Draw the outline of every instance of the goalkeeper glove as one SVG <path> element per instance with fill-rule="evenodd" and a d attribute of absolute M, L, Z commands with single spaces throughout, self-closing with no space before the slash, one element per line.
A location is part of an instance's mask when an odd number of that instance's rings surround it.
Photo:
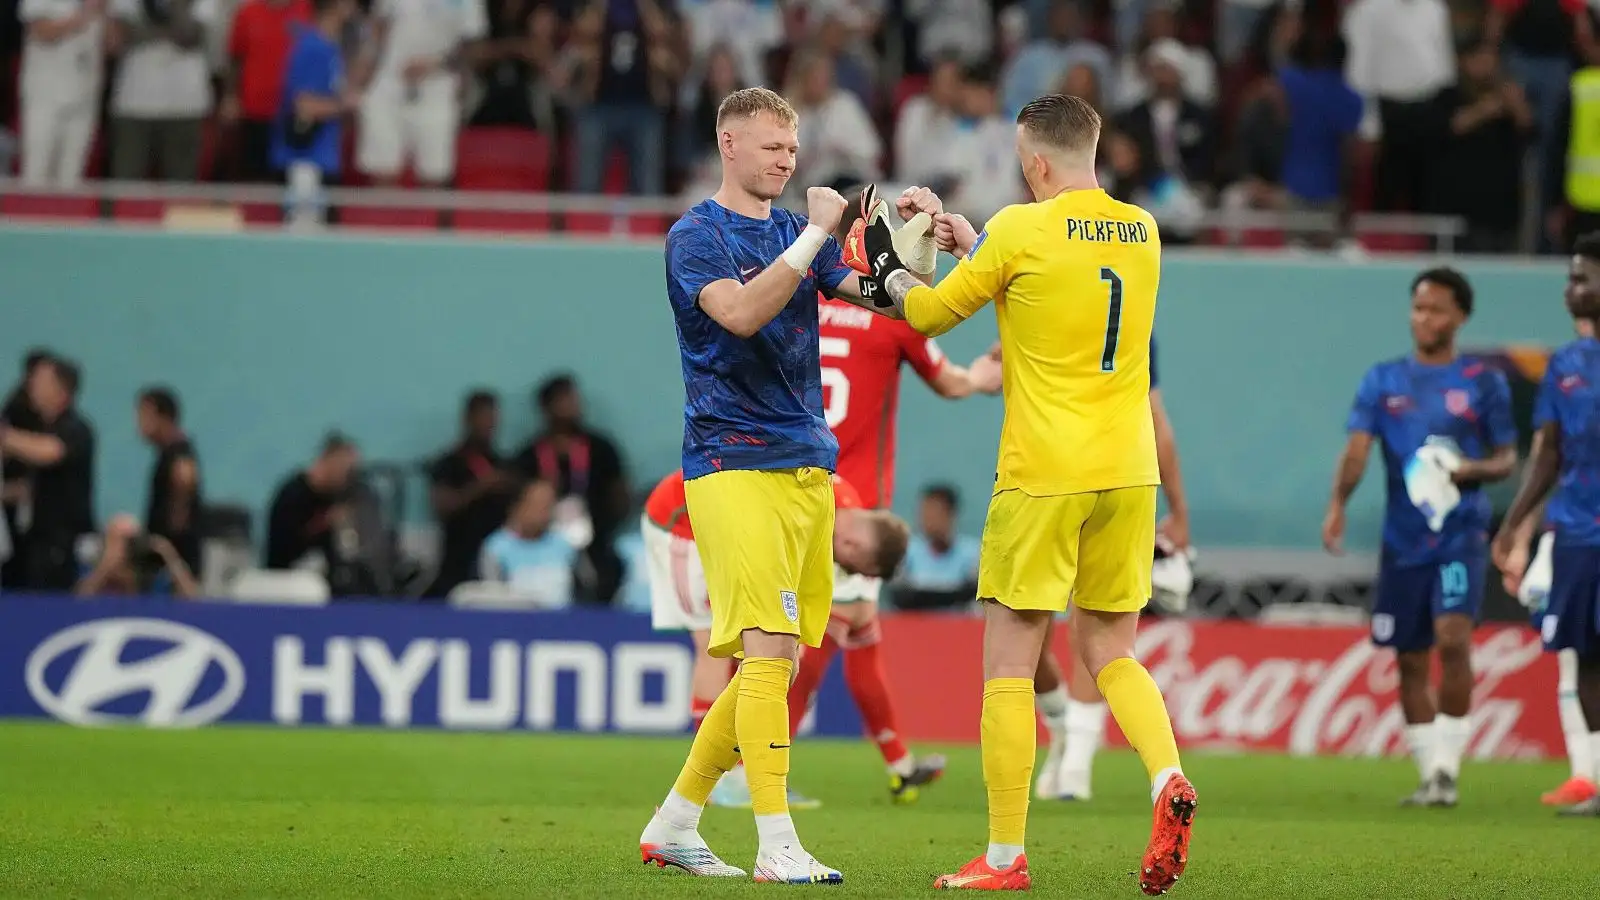
<path fill-rule="evenodd" d="M 887 215 L 888 203 L 878 197 L 875 185 L 868 185 L 861 193 L 861 218 L 853 224 L 847 236 L 844 257 L 846 263 L 864 276 L 860 282 L 862 295 L 880 309 L 893 306 L 884 285 L 889 275 L 898 270 L 914 271 L 902 254 L 906 252 L 916 256 L 916 244 L 925 237 L 932 248 L 932 219 L 927 213 L 919 213 L 898 232 L 893 229 Z"/>

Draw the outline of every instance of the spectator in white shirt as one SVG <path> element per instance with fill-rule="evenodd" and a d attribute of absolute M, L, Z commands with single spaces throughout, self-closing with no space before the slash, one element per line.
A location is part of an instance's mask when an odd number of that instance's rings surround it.
<path fill-rule="evenodd" d="M 483 0 L 376 0 L 373 10 L 376 45 L 371 55 L 376 67 L 365 92 L 359 116 L 357 167 L 379 184 L 396 184 L 409 161 L 419 183 L 433 186 L 447 185 L 455 174 L 456 141 L 461 117 L 459 64 L 468 44 L 488 36 L 488 20 Z"/>
<path fill-rule="evenodd" d="M 975 68 L 967 73 L 962 91 L 961 112 L 955 137 L 949 147 L 947 159 L 958 179 L 949 201 L 952 209 L 965 215 L 974 223 L 985 222 L 1002 208 L 1023 199 L 1024 187 L 1016 157 L 1016 127 L 1014 120 L 999 113 L 995 79 L 988 69 Z"/>
<path fill-rule="evenodd" d="M 963 86 L 962 64 L 953 59 L 945 59 L 935 64 L 930 74 L 926 91 L 910 98 L 901 106 L 894 132 L 895 178 L 912 184 L 933 186 L 938 191 L 937 180 L 949 170 L 930 148 L 947 147 L 954 136 Z"/>
<path fill-rule="evenodd" d="M 20 87 L 22 146 L 21 176 L 26 185 L 72 187 L 82 181 L 99 113 L 105 38 L 104 0 L 23 0 L 17 13 L 25 28 Z"/>
<path fill-rule="evenodd" d="M 206 29 L 216 23 L 216 0 L 113 0 L 112 12 L 126 49 L 119 67 L 111 105 L 113 139 L 111 172 L 114 178 L 135 180 L 147 177 L 152 160 L 157 163 L 162 179 L 193 182 L 199 178 L 202 124 L 212 107 L 211 69 L 204 45 Z"/>
<path fill-rule="evenodd" d="M 481 580 L 507 583 L 518 598 L 528 601 L 536 608 L 553 609 L 571 606 L 574 594 L 574 574 L 579 562 L 578 549 L 552 528 L 556 496 L 555 486 L 549 481 L 535 480 L 525 486 L 504 527 L 492 534 L 484 543 L 479 566 Z"/>
<path fill-rule="evenodd" d="M 783 16 L 775 0 L 680 0 L 677 6 L 687 28 L 694 70 L 703 70 L 707 57 L 715 47 L 725 46 L 735 54 L 740 83 L 751 86 L 766 84 L 766 55 L 785 40 Z"/>
<path fill-rule="evenodd" d="M 842 186 L 877 180 L 880 174 L 879 161 L 882 151 L 882 141 L 868 113 L 855 95 L 835 85 L 832 61 L 827 57 L 816 53 L 800 56 L 792 66 L 793 78 L 785 94 L 794 104 L 799 115 L 799 140 L 802 151 L 793 182 L 800 185 Z M 804 202 L 804 192 L 790 192 L 789 202 Z"/>
<path fill-rule="evenodd" d="M 1356 0 L 1346 9 L 1342 29 L 1347 46 L 1346 81 L 1363 98 L 1366 107 L 1361 129 L 1362 136 L 1372 140 L 1381 137 L 1375 178 L 1374 205 L 1380 211 L 1431 211 L 1435 202 L 1422 187 L 1430 182 L 1429 167 L 1441 148 L 1434 102 L 1442 90 L 1456 82 L 1456 64 L 1449 10 L 1443 0 Z"/>
<path fill-rule="evenodd" d="M 1117 80 L 1118 93 L 1112 107 L 1118 111 L 1130 109 L 1150 98 L 1150 86 L 1145 74 L 1144 58 L 1149 48 L 1159 42 L 1169 42 L 1174 51 L 1173 60 L 1181 75 L 1186 98 L 1203 107 L 1213 107 L 1217 98 L 1216 65 L 1206 49 L 1183 43 L 1179 39 L 1179 21 L 1177 6 L 1168 0 L 1149 7 L 1144 20 L 1143 29 L 1133 50 L 1124 54 L 1119 65 Z"/>
<path fill-rule="evenodd" d="M 924 62 L 931 65 L 942 59 L 953 57 L 966 67 L 986 62 L 993 55 L 995 40 L 995 14 L 987 0 L 907 0 L 905 16 L 918 23 L 918 54 Z"/>
<path fill-rule="evenodd" d="M 1105 47 L 1083 37 L 1082 13 L 1077 0 L 1056 0 L 1050 8 L 1048 37 L 1030 42 L 1009 61 L 1001 79 L 1001 94 L 1004 112 L 1014 117 L 1025 104 L 1051 91 L 1065 73 L 1075 65 L 1086 64 L 1095 70 L 1098 81 L 1104 89 L 1111 84 L 1113 65 L 1111 55 Z"/>

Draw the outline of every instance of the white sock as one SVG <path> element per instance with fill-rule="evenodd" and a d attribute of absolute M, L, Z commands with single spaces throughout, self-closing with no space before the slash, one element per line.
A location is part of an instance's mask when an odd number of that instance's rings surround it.
<path fill-rule="evenodd" d="M 675 828 L 690 830 L 696 830 L 703 811 L 703 807 L 693 803 L 672 789 L 661 805 L 658 815 L 665 823 Z"/>
<path fill-rule="evenodd" d="M 1168 767 L 1158 772 L 1152 780 L 1151 799 L 1152 805 L 1156 802 L 1169 779 L 1173 776 L 1181 773 L 1181 768 L 1175 767 Z"/>
<path fill-rule="evenodd" d="M 1004 870 L 1010 867 L 1024 852 L 1024 847 L 1020 845 L 990 843 L 986 855 L 986 862 L 992 868 L 998 870 Z"/>
<path fill-rule="evenodd" d="M 1062 780 L 1066 781 L 1074 777 L 1084 781 L 1088 781 L 1094 757 L 1102 743 L 1106 719 L 1107 707 L 1102 703 L 1085 703 L 1069 699 L 1065 713 L 1066 746 L 1062 766 Z"/>
<path fill-rule="evenodd" d="M 1431 779 L 1433 772 L 1432 766 L 1433 762 L 1432 756 L 1434 743 L 1434 722 L 1408 724 L 1406 728 L 1406 740 L 1414 761 L 1423 780 Z"/>
<path fill-rule="evenodd" d="M 1471 733 L 1471 725 L 1470 718 L 1438 714 L 1434 722 L 1434 740 L 1435 746 L 1434 769 L 1445 773 L 1453 779 L 1459 777 L 1462 758 Z"/>
<path fill-rule="evenodd" d="M 906 755 L 888 765 L 889 770 L 903 778 L 908 778 L 915 772 L 916 766 L 916 759 L 912 754 L 908 753 Z"/>
<path fill-rule="evenodd" d="M 1590 747 L 1590 734 L 1587 722 L 1577 695 L 1577 656 L 1575 651 L 1566 648 L 1558 653 L 1558 682 L 1557 689 L 1558 711 L 1572 776 L 1593 780 L 1596 776 L 1596 758 Z"/>
<path fill-rule="evenodd" d="M 1064 686 L 1059 685 L 1054 690 L 1036 695 L 1036 708 L 1053 740 L 1061 740 L 1068 729 L 1068 711 L 1071 701 Z"/>
<path fill-rule="evenodd" d="M 763 851 L 769 848 L 786 847 L 798 847 L 800 843 L 792 818 L 788 813 L 771 815 L 758 815 L 754 817 L 758 832 L 758 846 Z"/>

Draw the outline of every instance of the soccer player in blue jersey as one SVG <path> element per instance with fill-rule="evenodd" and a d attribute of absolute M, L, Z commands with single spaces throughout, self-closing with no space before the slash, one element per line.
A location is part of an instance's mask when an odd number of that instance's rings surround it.
<path fill-rule="evenodd" d="M 839 447 L 824 418 L 819 353 L 818 291 L 860 302 L 860 276 L 845 265 L 833 234 L 847 202 L 831 188 L 808 188 L 806 219 L 772 206 L 793 174 L 798 145 L 796 112 L 785 100 L 769 90 L 752 87 L 727 96 L 717 112 L 717 139 L 723 167 L 723 183 L 714 197 L 693 207 L 671 228 L 666 241 L 666 281 L 678 332 L 686 392 L 683 462 L 686 500 L 694 527 L 712 613 L 711 655 L 744 657 L 732 680 L 705 716 L 675 785 L 640 837 L 642 859 L 699 875 L 741 876 L 745 873 L 714 856 L 698 833 L 698 820 L 714 785 L 742 756 L 759 837 L 754 879 L 763 882 L 838 883 L 843 877 L 801 847 L 785 797 L 790 743 L 787 700 L 800 642 L 816 648 L 824 635 L 833 596 L 834 471 Z"/>
<path fill-rule="evenodd" d="M 1551 358 L 1535 402 L 1534 419 L 1536 437 L 1523 480 L 1492 546 L 1496 564 L 1505 568 L 1520 530 L 1552 490 L 1545 513 L 1555 532 L 1550 590 L 1540 628 L 1546 651 L 1575 650 L 1577 657 L 1577 696 L 1590 733 L 1591 761 L 1600 749 L 1600 342 L 1592 336 L 1594 324 L 1600 321 L 1600 233 L 1590 233 L 1576 241 L 1565 292 L 1566 305 L 1573 318 L 1590 322 L 1590 333 L 1558 349 Z M 1571 815 L 1600 816 L 1600 798 L 1594 797 L 1562 811 Z"/>
<path fill-rule="evenodd" d="M 1471 638 L 1486 582 L 1491 504 L 1481 485 L 1508 477 L 1516 465 L 1516 438 L 1508 384 L 1501 371 L 1457 354 L 1455 336 L 1472 312 L 1473 292 L 1466 278 L 1451 268 L 1422 271 L 1413 281 L 1410 321 L 1415 348 L 1410 356 L 1373 365 L 1362 381 L 1347 423 L 1348 437 L 1321 532 L 1329 552 L 1342 553 L 1347 501 L 1361 480 L 1374 438 L 1382 444 L 1387 493 L 1380 568 L 1371 624 L 1373 642 L 1396 650 L 1407 740 L 1421 776 L 1421 787 L 1404 801 L 1407 805 L 1454 806 L 1461 762 L 1470 734 Z M 1436 709 L 1429 688 L 1430 650 L 1437 650 L 1442 672 Z"/>

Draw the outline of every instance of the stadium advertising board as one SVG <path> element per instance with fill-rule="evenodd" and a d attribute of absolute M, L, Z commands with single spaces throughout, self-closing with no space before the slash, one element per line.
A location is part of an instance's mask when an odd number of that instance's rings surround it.
<path fill-rule="evenodd" d="M 310 608 L 160 601 L 0 598 L 0 717 L 47 717 L 77 725 L 202 726 L 220 722 L 315 726 L 676 733 L 687 730 L 692 650 L 685 639 L 651 632 L 646 617 L 599 611 L 540 613 L 461 611 L 432 606 L 356 603 Z M 1141 631 L 1139 653 L 1164 690 L 1180 742 L 1186 747 L 1364 755 L 1402 752 L 1403 725 L 1393 693 L 1397 675 L 1392 655 L 1370 646 L 1362 629 L 1150 620 Z M 975 741 L 981 700 L 981 625 L 975 618 L 901 614 L 885 621 L 884 651 L 905 734 L 912 741 Z M 1471 757 L 1543 757 L 1561 752 L 1555 701 L 1555 666 L 1530 629 L 1494 625 L 1479 630 L 1473 651 L 1477 681 Z M 860 726 L 837 671 L 824 683 L 810 730 L 823 736 L 855 736 Z"/>

